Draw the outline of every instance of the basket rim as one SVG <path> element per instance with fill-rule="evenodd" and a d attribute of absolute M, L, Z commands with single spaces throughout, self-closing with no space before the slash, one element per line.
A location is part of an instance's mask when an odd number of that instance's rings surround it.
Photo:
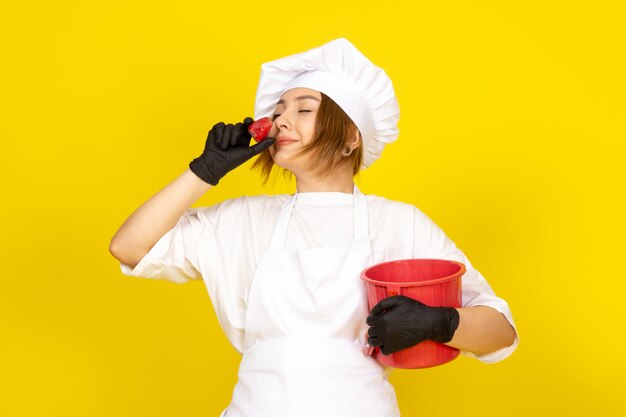
<path fill-rule="evenodd" d="M 409 259 L 405 259 L 381 262 L 364 269 L 361 273 L 361 279 L 366 282 L 382 286 L 391 287 L 423 286 L 447 282 L 458 278 L 462 278 L 462 275 L 466 272 L 466 268 L 464 264 L 460 262 L 446 259 L 424 258 L 413 258 Z M 367 277 L 366 274 L 372 269 L 385 264 L 396 263 L 411 263 L 416 261 L 435 261 L 443 263 L 452 263 L 460 267 L 458 271 L 453 274 L 447 276 L 424 281 L 391 283 L 389 282 L 380 281 Z"/>

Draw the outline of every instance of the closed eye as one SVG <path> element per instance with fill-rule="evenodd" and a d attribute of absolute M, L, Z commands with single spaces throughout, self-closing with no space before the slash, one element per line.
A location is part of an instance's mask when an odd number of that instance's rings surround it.
<path fill-rule="evenodd" d="M 282 114 L 275 114 L 272 116 L 272 120 L 274 120 Z M 299 110 L 298 112 L 300 113 L 301 112 L 312 112 L 312 110 Z"/>

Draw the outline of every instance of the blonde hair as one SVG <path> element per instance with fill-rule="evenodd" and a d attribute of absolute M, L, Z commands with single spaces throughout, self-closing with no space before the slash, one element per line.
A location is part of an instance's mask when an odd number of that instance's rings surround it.
<path fill-rule="evenodd" d="M 298 152 L 297 157 L 311 153 L 316 157 L 312 159 L 316 174 L 324 177 L 329 176 L 337 169 L 351 164 L 353 176 L 359 172 L 363 157 L 363 145 L 361 133 L 347 114 L 329 97 L 321 92 L 321 102 L 316 116 L 314 138 L 311 143 L 305 146 Z M 275 164 L 268 149 L 265 149 L 254 162 L 251 169 L 260 169 L 264 186 L 267 182 Z M 348 144 L 348 140 L 353 138 L 355 134 L 358 134 L 360 144 L 347 157 L 341 154 Z M 284 176 L 293 176 L 292 171 L 282 168 Z"/>

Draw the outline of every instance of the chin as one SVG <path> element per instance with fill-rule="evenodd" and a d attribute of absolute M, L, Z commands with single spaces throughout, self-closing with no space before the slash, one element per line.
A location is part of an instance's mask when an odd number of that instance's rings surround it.
<path fill-rule="evenodd" d="M 281 168 L 290 169 L 290 162 L 289 158 L 285 158 L 280 155 L 278 155 L 274 154 L 272 158 L 275 164 L 281 167 Z"/>
<path fill-rule="evenodd" d="M 293 170 L 291 165 L 282 163 L 277 163 L 275 160 L 275 165 L 276 165 L 281 168 L 289 171 L 293 172 Z"/>

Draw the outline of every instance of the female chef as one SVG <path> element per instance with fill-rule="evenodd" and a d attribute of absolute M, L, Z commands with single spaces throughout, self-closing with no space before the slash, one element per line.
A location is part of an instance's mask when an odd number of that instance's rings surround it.
<path fill-rule="evenodd" d="M 352 177 L 380 157 L 384 145 L 397 139 L 398 105 L 390 78 L 345 39 L 337 39 L 319 47 L 263 64 L 255 104 L 255 118 L 273 117 L 269 138 L 250 147 L 249 118 L 235 124 L 217 123 L 209 132 L 203 154 L 189 163 L 189 169 L 147 201 L 128 218 L 111 241 L 110 251 L 120 262 L 124 275 L 166 279 L 179 283 L 202 278 L 228 341 L 243 355 L 231 401 L 221 416 L 236 417 L 349 417 L 396 417 L 400 415 L 393 386 L 388 381 L 389 369 L 367 354 L 367 346 L 378 346 L 385 355 L 429 339 L 448 344 L 486 363 L 501 361 L 512 353 L 519 341 L 507 302 L 496 296 L 485 279 L 433 221 L 412 205 L 361 193 Z M 379 262 L 409 258 L 439 258 L 464 262 L 462 308 L 429 307 L 403 296 L 390 297 L 369 311 L 360 271 Z M 274 164 L 296 177 L 295 194 L 244 196 L 207 207 L 189 208 L 222 177 L 254 156 L 260 155 L 252 167 L 261 169 L 266 181 Z"/>

